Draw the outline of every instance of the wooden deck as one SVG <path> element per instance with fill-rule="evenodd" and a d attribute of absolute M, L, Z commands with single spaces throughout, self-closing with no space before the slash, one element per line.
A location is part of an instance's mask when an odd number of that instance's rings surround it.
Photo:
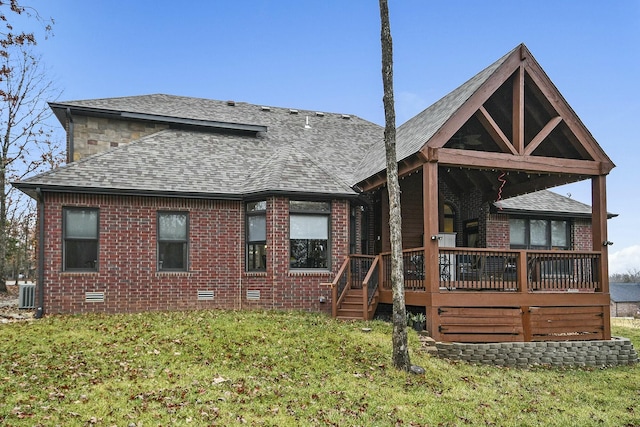
<path fill-rule="evenodd" d="M 423 247 L 403 251 L 405 283 L 405 303 L 409 305 L 425 307 L 427 318 L 427 330 L 435 340 L 449 342 L 490 342 L 610 339 L 608 285 L 599 282 L 601 257 L 599 252 L 507 250 L 460 248 L 440 248 L 438 255 L 437 277 L 425 265 Z M 362 289 L 362 318 L 371 318 L 377 303 L 392 303 L 390 276 L 390 254 L 381 254 L 376 257 L 350 256 L 334 281 L 335 317 L 345 289 Z M 438 277 L 437 282 L 430 282 L 428 278 Z"/>

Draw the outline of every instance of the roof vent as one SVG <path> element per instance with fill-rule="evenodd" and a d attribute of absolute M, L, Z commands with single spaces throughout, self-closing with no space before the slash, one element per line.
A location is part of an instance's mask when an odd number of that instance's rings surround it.
<path fill-rule="evenodd" d="M 289 110 L 290 114 L 298 114 L 298 110 L 294 109 L 291 109 Z"/>
<path fill-rule="evenodd" d="M 261 110 L 263 111 L 267 111 L 267 112 L 271 111 L 271 108 L 268 106 L 261 106 Z"/>
<path fill-rule="evenodd" d="M 311 129 L 311 127 L 309 123 L 309 116 L 306 116 L 305 130 L 306 129 Z"/>
<path fill-rule="evenodd" d="M 228 100 L 227 103 L 228 106 L 235 106 L 235 101 L 231 100 Z"/>
<path fill-rule="evenodd" d="M 319 117 L 321 117 L 325 116 L 325 113 L 323 112 L 316 112 L 315 115 Z"/>
<path fill-rule="evenodd" d="M 341 115 L 342 119 L 350 119 L 351 117 L 351 116 L 347 114 L 343 114 Z"/>

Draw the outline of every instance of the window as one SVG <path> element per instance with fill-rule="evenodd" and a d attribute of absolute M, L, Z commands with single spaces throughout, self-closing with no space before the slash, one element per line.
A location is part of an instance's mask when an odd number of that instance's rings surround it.
<path fill-rule="evenodd" d="M 98 267 L 98 210 L 89 208 L 65 208 L 63 211 L 63 263 L 65 271 L 97 271 Z"/>
<path fill-rule="evenodd" d="M 290 269 L 329 269 L 329 234 L 330 202 L 290 201 Z"/>
<path fill-rule="evenodd" d="M 510 244 L 511 248 L 529 249 L 569 249 L 570 241 L 569 235 L 570 229 L 568 221 L 560 220 L 536 219 L 510 218 Z"/>
<path fill-rule="evenodd" d="M 443 223 L 441 231 L 446 232 L 455 232 L 455 211 L 452 205 L 448 203 L 444 203 L 443 210 L 444 225 Z"/>
<path fill-rule="evenodd" d="M 158 212 L 158 270 L 163 271 L 186 271 L 188 267 L 188 214 L 181 212 Z"/>
<path fill-rule="evenodd" d="M 258 201 L 256 202 L 250 202 L 246 204 L 246 227 L 247 231 L 246 235 L 247 271 L 266 271 L 266 209 L 267 205 L 266 201 Z"/>

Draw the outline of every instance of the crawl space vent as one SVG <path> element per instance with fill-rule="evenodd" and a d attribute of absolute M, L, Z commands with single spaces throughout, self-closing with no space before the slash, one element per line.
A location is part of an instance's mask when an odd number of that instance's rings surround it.
<path fill-rule="evenodd" d="M 249 300 L 260 300 L 260 290 L 247 290 L 246 295 L 246 299 Z"/>
<path fill-rule="evenodd" d="M 104 297 L 104 292 L 86 292 L 85 295 L 85 302 L 92 302 L 99 303 L 104 302 L 105 298 Z"/>
<path fill-rule="evenodd" d="M 213 300 L 214 298 L 214 291 L 212 290 L 198 290 L 197 293 L 197 299 L 203 301 Z"/>

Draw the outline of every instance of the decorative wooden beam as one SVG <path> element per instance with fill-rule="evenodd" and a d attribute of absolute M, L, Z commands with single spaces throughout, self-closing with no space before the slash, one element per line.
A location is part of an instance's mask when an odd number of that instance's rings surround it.
<path fill-rule="evenodd" d="M 526 148 L 523 155 L 531 155 L 538 147 L 542 142 L 562 121 L 562 117 L 556 116 L 549 121 L 542 129 L 532 140 Z"/>
<path fill-rule="evenodd" d="M 515 149 L 519 154 L 523 154 L 525 145 L 524 126 L 525 99 L 524 92 L 524 70 L 522 65 L 521 65 L 515 75 L 513 83 L 513 102 L 512 123 L 513 145 Z M 521 59 L 523 59 L 523 50 L 521 47 Z"/>
<path fill-rule="evenodd" d="M 521 65 L 520 53 L 516 51 L 496 70 L 494 74 L 483 83 L 460 108 L 457 112 L 448 119 L 445 123 L 428 142 L 430 146 L 436 148 L 443 147 L 449 140 L 484 103 L 513 73 Z"/>
<path fill-rule="evenodd" d="M 602 174 L 602 164 L 597 161 L 578 160 L 537 156 L 515 156 L 505 153 L 483 152 L 482 151 L 441 148 L 438 153 L 439 162 L 440 166 L 457 166 L 478 169 L 487 168 L 485 169 L 509 170 L 533 173 L 551 173 L 593 176 Z"/>
<path fill-rule="evenodd" d="M 493 140 L 503 152 L 510 153 L 516 156 L 518 153 L 506 136 L 484 107 L 482 105 L 475 114 L 476 117 L 487 131 Z"/>
<path fill-rule="evenodd" d="M 535 63 L 536 66 L 530 65 L 526 68 L 528 75 L 562 118 L 571 131 L 578 139 L 591 158 L 602 163 L 605 167 L 607 173 L 614 167 L 613 163 L 604 152 L 584 125 L 573 111 L 542 69 Z"/>
<path fill-rule="evenodd" d="M 415 171 L 420 169 L 425 162 L 423 153 L 420 153 L 406 158 L 398 162 L 398 173 L 399 177 L 407 175 Z M 387 180 L 386 169 L 379 172 L 375 175 L 359 183 L 359 185 L 365 192 L 374 190 L 386 184 Z"/>

